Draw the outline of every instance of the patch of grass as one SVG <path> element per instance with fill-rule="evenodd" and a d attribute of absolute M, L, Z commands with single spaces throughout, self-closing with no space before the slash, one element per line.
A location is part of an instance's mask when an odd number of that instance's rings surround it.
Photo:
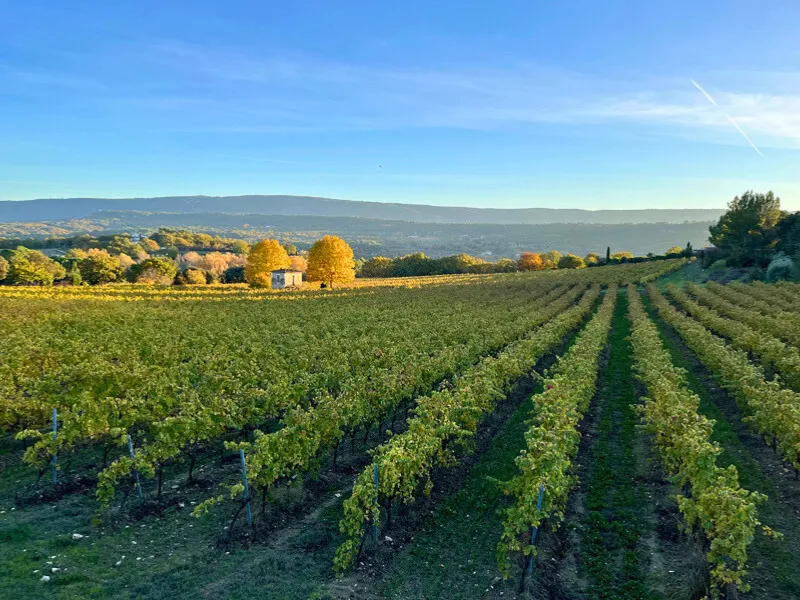
<path fill-rule="evenodd" d="M 753 585 L 752 597 L 786 600 L 800 598 L 800 525 L 797 518 L 800 511 L 800 485 L 792 481 L 788 471 L 765 445 L 741 419 L 741 413 L 727 393 L 716 385 L 711 374 L 701 365 L 675 332 L 658 317 L 645 294 L 643 298 L 645 307 L 658 325 L 663 343 L 670 352 L 674 364 L 686 370 L 686 379 L 690 389 L 700 397 L 699 412 L 715 422 L 711 439 L 722 447 L 722 451 L 717 460 L 720 466 L 735 465 L 739 475 L 739 481 L 744 488 L 766 494 L 769 499 L 758 506 L 759 519 L 764 523 L 785 534 L 785 541 L 775 541 L 758 533 L 749 549 L 750 574 L 747 578 Z"/>
<path fill-rule="evenodd" d="M 508 502 L 495 480 L 510 480 L 517 472 L 515 459 L 524 445 L 524 434 L 528 427 L 526 421 L 533 405 L 526 398 L 493 439 L 478 463 L 474 465 L 462 487 L 440 504 L 424 530 L 416 533 L 409 549 L 395 559 L 382 592 L 382 597 L 398 599 L 423 597 L 427 600 L 460 598 L 493 597 L 503 591 L 503 598 L 515 598 L 517 582 L 513 580 L 504 581 L 500 579 L 496 561 L 496 546 L 502 530 L 502 509 Z M 533 393 L 542 390 L 538 385 Z"/>
<path fill-rule="evenodd" d="M 631 372 L 632 349 L 627 338 L 630 334 L 630 324 L 627 317 L 627 298 L 623 292 L 619 298 L 609 339 L 609 356 L 606 368 L 600 376 L 596 401 L 600 406 L 600 417 L 594 443 L 587 452 L 588 475 L 584 486 L 586 490 L 585 504 L 586 512 L 581 530 L 581 569 L 588 583 L 588 596 L 594 599 L 639 599 L 647 597 L 644 571 L 638 550 L 645 526 L 645 519 L 641 508 L 646 505 L 643 486 L 637 484 L 634 446 L 637 418 L 632 407 L 638 400 Z"/>
<path fill-rule="evenodd" d="M 700 260 L 694 260 L 677 270 L 657 278 L 654 283 L 659 289 L 663 289 L 670 284 L 681 286 L 687 282 L 702 283 L 708 281 L 708 270 L 702 269 Z"/>
<path fill-rule="evenodd" d="M 30 528 L 27 526 L 18 526 L 2 529 L 0 529 L 0 543 L 21 543 L 27 541 L 30 537 Z"/>

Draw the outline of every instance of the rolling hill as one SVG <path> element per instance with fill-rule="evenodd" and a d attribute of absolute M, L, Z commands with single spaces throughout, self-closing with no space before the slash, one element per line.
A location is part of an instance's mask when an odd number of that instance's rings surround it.
<path fill-rule="evenodd" d="M 311 215 L 321 217 L 354 217 L 427 223 L 535 224 L 564 223 L 602 224 L 707 222 L 717 219 L 724 211 L 720 209 L 685 209 L 597 210 L 538 208 L 510 209 L 478 208 L 356 201 L 302 196 L 275 195 L 216 196 L 201 196 L 115 199 L 85 198 L 41 199 L 21 201 L 0 201 L 0 222 L 33 221 L 87 218 L 101 211 L 138 211 L 179 213 L 183 214 L 210 213 L 278 215 Z"/>

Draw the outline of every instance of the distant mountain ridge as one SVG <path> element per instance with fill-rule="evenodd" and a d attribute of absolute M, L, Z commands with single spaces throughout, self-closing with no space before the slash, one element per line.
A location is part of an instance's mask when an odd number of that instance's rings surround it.
<path fill-rule="evenodd" d="M 503 209 L 374 202 L 285 195 L 246 195 L 242 196 L 186 196 L 116 199 L 90 198 L 41 199 L 17 201 L 0 201 L 0 222 L 33 221 L 86 218 L 100 211 L 137 211 L 182 213 L 186 214 L 214 212 L 232 214 L 306 215 L 336 217 L 354 217 L 427 223 L 536 224 L 563 223 L 608 224 L 637 223 L 674 223 L 715 221 L 724 213 L 724 209 L 681 209 L 591 210 L 546 208 Z"/>

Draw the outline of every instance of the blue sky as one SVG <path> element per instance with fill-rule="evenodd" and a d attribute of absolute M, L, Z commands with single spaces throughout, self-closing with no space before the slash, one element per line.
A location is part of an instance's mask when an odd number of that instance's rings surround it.
<path fill-rule="evenodd" d="M 800 4 L 795 0 L 746 1 L 512 1 L 297 2 L 53 2 L 0 0 L 0 199 L 85 196 L 114 197 L 174 195 L 297 194 L 380 201 L 502 207 L 646 208 L 719 207 L 745 189 L 775 190 L 786 208 L 800 210 Z M 719 106 L 713 106 L 690 82 L 698 81 Z M 762 157 L 734 126 L 729 117 L 753 140 Z"/>

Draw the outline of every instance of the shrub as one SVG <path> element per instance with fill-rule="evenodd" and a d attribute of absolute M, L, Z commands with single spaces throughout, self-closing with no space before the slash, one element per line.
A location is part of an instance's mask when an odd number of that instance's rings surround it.
<path fill-rule="evenodd" d="M 243 283 L 247 283 L 245 268 L 244 266 L 233 266 L 225 270 L 222 277 L 222 282 L 228 284 Z"/>
<path fill-rule="evenodd" d="M 798 270 L 791 258 L 782 253 L 778 253 L 769 264 L 766 271 L 766 281 L 773 282 L 780 280 L 785 280 L 797 278 L 798 274 Z"/>

